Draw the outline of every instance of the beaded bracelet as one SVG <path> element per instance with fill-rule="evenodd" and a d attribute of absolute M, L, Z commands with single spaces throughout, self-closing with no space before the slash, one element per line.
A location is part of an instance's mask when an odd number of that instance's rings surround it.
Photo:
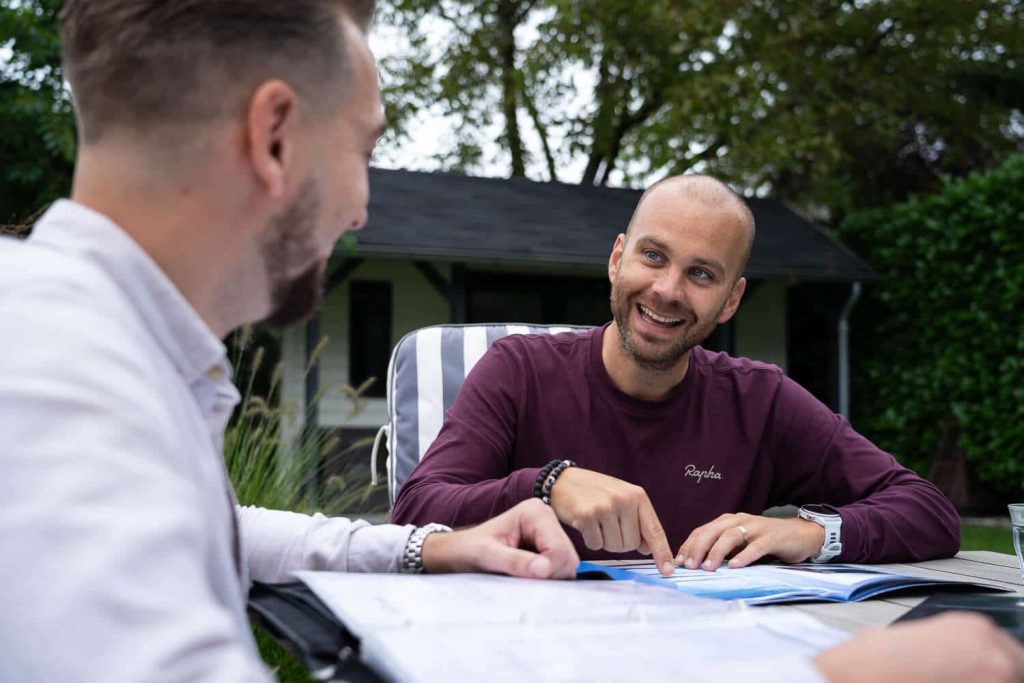
<path fill-rule="evenodd" d="M 551 461 L 541 469 L 535 482 L 534 491 L 534 497 L 538 498 L 542 498 L 542 491 L 543 485 L 550 473 L 563 460 L 557 459 Z"/>
<path fill-rule="evenodd" d="M 553 486 L 557 479 L 566 469 L 577 466 L 575 462 L 570 460 L 562 460 L 556 464 L 547 476 L 542 485 L 541 490 L 541 499 L 545 504 L 550 505 L 550 499 Z"/>

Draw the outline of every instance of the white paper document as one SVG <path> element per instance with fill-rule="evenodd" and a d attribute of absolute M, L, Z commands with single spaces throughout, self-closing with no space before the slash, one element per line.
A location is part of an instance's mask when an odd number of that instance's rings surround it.
<path fill-rule="evenodd" d="M 798 680 L 788 671 L 811 672 L 805 663 L 812 655 L 845 639 L 848 635 L 797 612 L 751 610 L 739 603 L 702 599 L 635 582 L 609 581 L 539 581 L 477 574 L 428 576 L 302 572 L 297 574 L 361 642 L 362 660 L 389 679 L 402 682 L 551 681 L 634 681 L 653 677 L 722 682 L 752 673 L 757 680 Z"/>

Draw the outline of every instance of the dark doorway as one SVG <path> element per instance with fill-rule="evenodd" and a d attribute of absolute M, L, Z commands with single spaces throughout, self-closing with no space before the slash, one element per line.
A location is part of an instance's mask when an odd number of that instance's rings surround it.
<path fill-rule="evenodd" d="M 788 289 L 787 300 L 788 375 L 833 410 L 838 410 L 838 343 L 837 326 L 840 314 L 850 294 L 850 285 L 845 283 L 808 283 L 796 284 Z M 855 330 L 851 335 L 851 343 L 855 336 Z"/>
<path fill-rule="evenodd" d="M 392 288 L 390 282 L 352 280 L 349 284 L 350 301 L 349 334 L 350 369 L 350 382 L 354 389 L 371 377 L 376 381 L 361 395 L 372 397 L 385 397 L 386 382 L 385 378 L 392 345 Z"/>
<path fill-rule="evenodd" d="M 470 271 L 465 275 L 468 298 L 467 322 L 476 323 L 512 322 L 536 324 L 602 325 L 610 319 L 609 298 L 609 284 L 606 278 L 549 276 L 530 273 L 487 273 Z"/>

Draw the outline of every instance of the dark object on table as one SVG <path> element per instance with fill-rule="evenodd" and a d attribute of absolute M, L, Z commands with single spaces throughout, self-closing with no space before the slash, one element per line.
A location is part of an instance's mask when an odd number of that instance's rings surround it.
<path fill-rule="evenodd" d="M 918 619 L 949 611 L 968 611 L 981 613 L 990 618 L 1000 627 L 1024 643 L 1024 596 L 999 596 L 975 594 L 938 594 L 930 597 L 895 621 L 901 621 Z"/>
<path fill-rule="evenodd" d="M 248 609 L 251 621 L 265 631 L 309 670 L 312 677 L 318 681 L 345 681 L 351 683 L 382 683 L 382 679 L 358 659 L 359 641 L 337 620 L 326 606 L 302 583 L 264 584 L 255 582 L 250 590 Z"/>

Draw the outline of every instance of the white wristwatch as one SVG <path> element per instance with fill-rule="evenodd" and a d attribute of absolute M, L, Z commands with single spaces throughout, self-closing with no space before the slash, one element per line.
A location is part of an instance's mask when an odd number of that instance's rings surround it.
<path fill-rule="evenodd" d="M 423 573 L 424 569 L 422 558 L 422 548 L 426 537 L 433 533 L 453 531 L 450 527 L 435 523 L 430 523 L 424 526 L 416 528 L 410 535 L 403 552 L 399 567 L 399 572 L 416 574 Z"/>
<path fill-rule="evenodd" d="M 838 556 L 842 550 L 840 538 L 841 517 L 832 508 L 822 505 L 807 505 L 799 508 L 798 517 L 815 523 L 823 527 L 825 534 L 824 542 L 818 554 L 809 559 L 814 563 L 825 563 Z"/>

